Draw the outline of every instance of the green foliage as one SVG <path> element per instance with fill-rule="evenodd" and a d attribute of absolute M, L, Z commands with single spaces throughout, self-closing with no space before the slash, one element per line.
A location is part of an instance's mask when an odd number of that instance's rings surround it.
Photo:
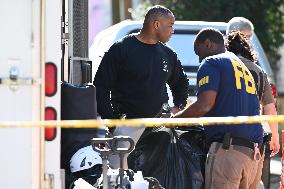
<path fill-rule="evenodd" d="M 153 5 L 153 3 L 148 0 L 144 0 L 144 2 L 139 4 L 137 8 L 135 9 L 129 9 L 129 10 L 131 14 L 131 16 L 133 20 L 142 20 L 142 22 L 144 18 L 149 7 Z"/>
<path fill-rule="evenodd" d="M 283 11 L 284 5 L 283 0 L 213 0 L 163 0 L 165 1 L 152 0 L 151 2 L 154 4 L 160 4 L 164 5 L 174 12 L 177 20 L 192 20 L 215 21 L 220 21 L 225 22 L 229 21 L 232 17 L 239 16 L 247 18 L 252 21 L 255 27 L 255 31 L 259 38 L 265 50 L 270 61 L 271 65 L 275 70 L 276 64 L 280 57 L 278 53 L 279 47 L 283 44 L 284 40 L 284 18 Z"/>

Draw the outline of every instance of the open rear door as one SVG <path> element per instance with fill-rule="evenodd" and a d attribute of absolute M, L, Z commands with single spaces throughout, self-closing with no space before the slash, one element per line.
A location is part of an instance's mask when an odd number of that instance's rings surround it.
<path fill-rule="evenodd" d="M 0 21 L 1 25 L 0 46 L 1 51 L 0 56 L 0 121 L 37 121 L 43 118 L 43 104 L 41 99 L 43 98 L 42 77 L 42 65 L 41 58 L 42 56 L 40 28 L 41 30 L 41 4 L 39 0 L 11 0 L 7 1 L 1 1 L 0 6 Z M 43 177 L 41 171 L 44 165 L 41 161 L 42 151 L 42 131 L 38 128 L 0 128 L 0 147 L 1 151 L 0 162 L 0 178 L 1 188 L 18 189 L 16 188 L 27 189 L 38 189 L 43 182 Z"/>

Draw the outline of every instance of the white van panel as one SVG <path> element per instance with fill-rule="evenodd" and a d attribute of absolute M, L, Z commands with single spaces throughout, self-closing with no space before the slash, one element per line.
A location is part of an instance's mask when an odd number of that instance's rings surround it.
<path fill-rule="evenodd" d="M 27 77 L 32 78 L 37 70 L 32 67 L 35 62 L 39 64 L 39 55 L 32 57 L 39 45 L 38 40 L 33 38 L 33 28 L 39 28 L 39 18 L 33 18 L 35 6 L 39 5 L 38 1 L 26 0 L 7 0 L 1 3 L 0 10 L 0 25 L 1 23 L 0 47 L 1 51 L 0 56 L 0 78 L 9 78 L 9 71 L 12 66 L 17 68 L 19 78 Z M 15 128 L 0 128 L 0 148 L 2 152 L 0 158 L 0 178 L 1 188 L 14 189 L 28 189 L 32 188 L 36 189 L 40 188 L 39 169 L 39 159 L 40 155 L 39 144 L 39 129 Z M 0 87 L 0 121 L 27 121 L 40 119 L 40 85 L 19 85 L 12 90 L 10 86 L 1 84 Z"/>

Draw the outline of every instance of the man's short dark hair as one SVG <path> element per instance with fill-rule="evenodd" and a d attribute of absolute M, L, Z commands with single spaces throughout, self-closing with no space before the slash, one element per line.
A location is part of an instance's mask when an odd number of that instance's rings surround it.
<path fill-rule="evenodd" d="M 171 15 L 173 15 L 173 13 L 167 8 L 163 6 L 159 5 L 157 5 L 150 7 L 150 8 L 147 12 L 145 16 L 144 23 L 143 25 L 148 24 L 156 20 L 160 17 L 165 17 Z"/>
<path fill-rule="evenodd" d="M 203 42 L 207 39 L 208 39 L 213 42 L 219 44 L 224 44 L 224 40 L 223 35 L 219 30 L 212 28 L 205 28 L 201 30 L 196 36 L 194 43 L 199 42 L 197 43 L 202 42 Z"/>

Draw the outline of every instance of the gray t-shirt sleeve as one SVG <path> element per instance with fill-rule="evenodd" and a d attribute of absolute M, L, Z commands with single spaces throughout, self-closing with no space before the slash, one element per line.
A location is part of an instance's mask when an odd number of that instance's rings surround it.
<path fill-rule="evenodd" d="M 270 84 L 267 78 L 267 76 L 268 75 L 264 74 L 264 87 L 263 94 L 261 102 L 262 105 L 266 105 L 272 103 L 274 103 L 274 97 L 273 97 Z"/>

